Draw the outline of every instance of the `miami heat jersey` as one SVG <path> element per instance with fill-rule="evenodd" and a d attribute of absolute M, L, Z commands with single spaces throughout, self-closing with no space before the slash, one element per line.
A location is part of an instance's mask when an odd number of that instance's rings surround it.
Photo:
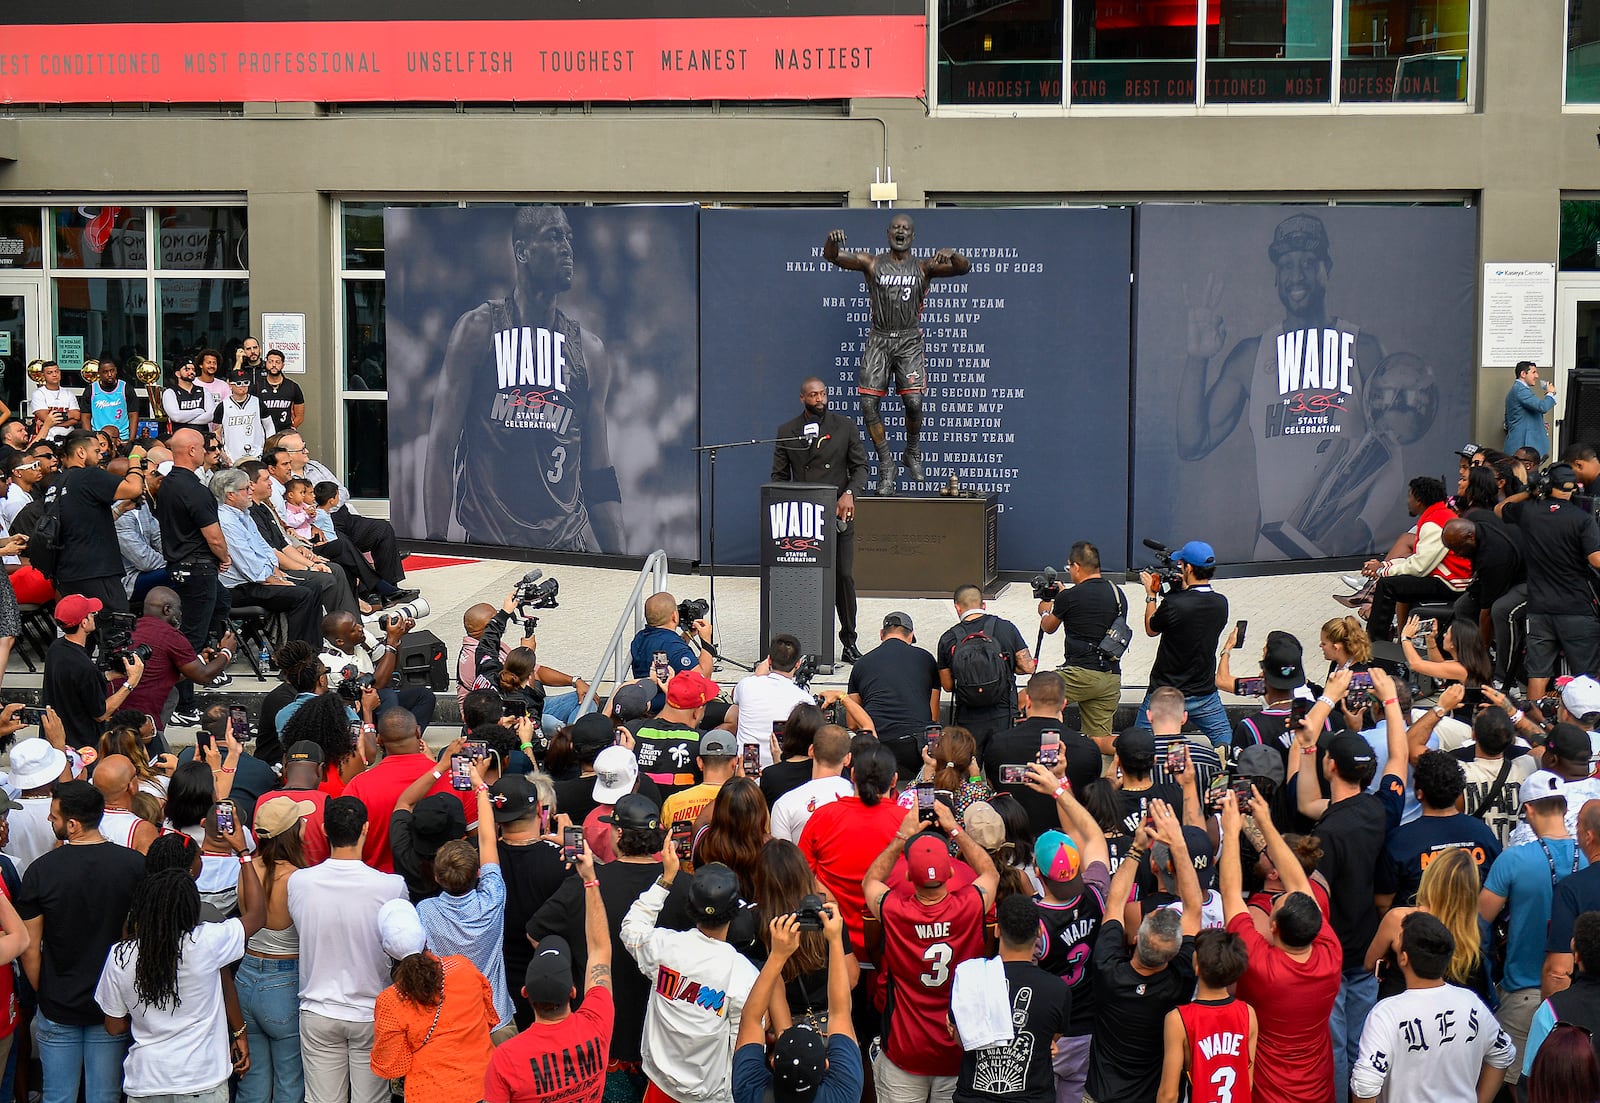
<path fill-rule="evenodd" d="M 1261 335 L 1250 381 L 1249 424 L 1254 443 L 1262 524 L 1290 521 L 1325 476 L 1337 468 L 1343 456 L 1358 446 L 1366 430 L 1362 401 L 1362 366 L 1357 363 L 1360 327 L 1336 317 L 1322 327 L 1285 328 L 1282 322 Z"/>
<path fill-rule="evenodd" d="M 1194 1002 L 1179 1007 L 1178 1012 L 1184 1024 L 1190 1053 L 1190 1103 L 1251 1103 L 1251 1091 L 1249 1048 L 1249 1006 L 1234 998 L 1213 1002 Z"/>
<path fill-rule="evenodd" d="M 984 955 L 984 907 L 979 892 L 970 884 L 927 907 L 902 888 L 889 893 L 882 904 L 883 963 L 886 988 L 884 1052 L 899 1069 L 916 1075 L 957 1076 L 963 1051 L 950 1043 L 945 1029 L 955 968 L 960 962 Z"/>
<path fill-rule="evenodd" d="M 875 258 L 868 280 L 871 308 L 872 327 L 879 331 L 893 332 L 916 329 L 928 285 L 928 279 L 919 260 L 909 255 L 903 262 L 897 262 L 891 253 L 883 253 Z"/>
<path fill-rule="evenodd" d="M 457 518 L 470 541 L 584 551 L 599 551 L 581 496 L 583 417 L 588 401 L 589 385 L 581 327 L 556 309 L 553 328 L 518 324 L 512 314 L 509 300 L 490 301 L 491 339 L 480 358 L 469 393 L 445 398 L 467 404 L 455 460 L 458 493 Z"/>
<path fill-rule="evenodd" d="M 1072 902 L 1060 903 L 1047 899 L 1039 904 L 1040 932 L 1037 950 L 1037 963 L 1039 967 L 1061 978 L 1071 991 L 1071 1017 L 1063 1034 L 1075 1037 L 1093 1033 L 1095 1005 L 1089 961 L 1105 910 L 1109 873 L 1103 863 L 1095 862 L 1084 871 L 1081 892 Z"/>

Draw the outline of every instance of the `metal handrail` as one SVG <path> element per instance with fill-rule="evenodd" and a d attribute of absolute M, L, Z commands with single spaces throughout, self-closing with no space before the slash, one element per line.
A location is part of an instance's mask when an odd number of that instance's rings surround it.
<path fill-rule="evenodd" d="M 669 572 L 666 552 L 658 548 L 646 558 L 626 604 L 620 615 L 610 640 L 599 661 L 579 709 L 580 714 L 592 708 L 600 685 L 610 663 L 613 685 L 620 685 L 624 678 L 624 641 L 631 643 L 632 636 L 645 626 L 644 604 L 648 597 L 668 589 Z"/>

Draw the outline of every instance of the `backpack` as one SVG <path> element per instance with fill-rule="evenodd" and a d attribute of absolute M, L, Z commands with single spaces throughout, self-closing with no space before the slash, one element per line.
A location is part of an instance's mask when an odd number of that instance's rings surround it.
<path fill-rule="evenodd" d="M 953 694 L 957 704 L 974 709 L 989 708 L 1009 703 L 1012 683 L 1010 657 L 1005 654 L 998 643 L 985 629 L 992 629 L 992 618 L 985 617 L 970 623 L 971 630 L 955 643 L 949 664 L 954 686 Z"/>
<path fill-rule="evenodd" d="M 45 504 L 35 524 L 24 553 L 30 564 L 47 579 L 52 579 L 58 567 L 62 545 L 61 502 L 67 491 L 64 478 Z"/>

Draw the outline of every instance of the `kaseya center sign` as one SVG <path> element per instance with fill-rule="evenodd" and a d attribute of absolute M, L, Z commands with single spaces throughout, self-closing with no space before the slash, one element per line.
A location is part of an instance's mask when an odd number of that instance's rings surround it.
<path fill-rule="evenodd" d="M 12 6 L 0 44 L 0 103 L 314 101 L 318 102 L 534 102 L 921 97 L 925 90 L 926 7 L 921 0 L 461 0 L 445 6 L 426 0 L 264 0 L 242 5 L 221 5 L 205 0 L 63 0 Z"/>

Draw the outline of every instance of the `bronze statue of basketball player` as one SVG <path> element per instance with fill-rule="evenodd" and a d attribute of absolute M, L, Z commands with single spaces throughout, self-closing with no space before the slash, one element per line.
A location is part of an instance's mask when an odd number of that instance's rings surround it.
<path fill-rule="evenodd" d="M 919 441 L 922 419 L 921 399 L 926 385 L 924 341 L 918 322 L 930 279 L 965 275 L 971 268 L 969 259 L 950 248 L 936 251 L 930 259 L 919 261 L 910 255 L 915 232 L 912 219 L 904 213 L 892 217 L 887 233 L 890 250 L 886 253 L 840 252 L 847 235 L 839 228 L 827 235 L 823 257 L 839 267 L 865 273 L 871 310 L 871 329 L 862 354 L 857 383 L 864 419 L 879 460 L 879 472 L 875 493 L 888 497 L 896 492 L 896 472 L 880 411 L 880 400 L 887 395 L 891 376 L 905 408 L 907 443 L 900 460 L 910 479 L 921 482 L 923 476 Z"/>

